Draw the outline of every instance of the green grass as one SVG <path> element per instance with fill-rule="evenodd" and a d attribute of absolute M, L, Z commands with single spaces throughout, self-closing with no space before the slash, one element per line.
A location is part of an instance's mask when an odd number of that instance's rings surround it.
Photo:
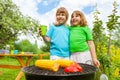
<path fill-rule="evenodd" d="M 0 80 L 15 80 L 16 77 L 20 70 L 18 69 L 10 69 L 4 68 L 0 68 L 0 73 L 2 70 L 2 74 L 0 74 Z M 4 58 L 0 59 L 0 64 L 6 64 L 15 65 L 19 65 L 19 62 L 17 61 L 18 60 L 12 57 L 2 57 Z M 39 56 L 35 57 L 34 57 L 30 64 L 30 65 L 34 65 L 35 61 L 40 58 L 39 57 Z M 97 72 L 96 79 L 94 80 L 99 80 L 100 74 L 101 73 Z M 26 80 L 25 77 L 25 76 L 24 74 L 20 80 Z M 45 56 L 42 58 L 46 59 L 49 59 L 49 56 Z M 26 59 L 25 57 L 24 60 Z"/>
<path fill-rule="evenodd" d="M 16 77 L 20 70 L 17 70 L 13 69 L 15 70 L 11 69 L 0 69 L 1 72 L 2 70 L 2 74 L 0 76 L 0 80 L 15 80 Z M 21 80 L 26 80 L 24 76 L 22 76 Z"/>
<path fill-rule="evenodd" d="M 2 74 L 0 74 L 0 80 L 15 80 L 16 77 L 20 70 L 18 69 L 12 69 L 4 68 L 0 68 L 0 72 L 2 72 Z M 19 65 L 19 62 L 17 61 L 18 60 L 12 57 L 2 57 L 4 58 L 0 59 L 0 64 L 6 64 L 15 65 Z M 30 65 L 34 65 L 35 60 L 39 59 L 39 57 L 34 57 L 30 64 Z M 22 80 L 26 80 L 24 74 L 21 79 Z M 26 59 L 25 57 L 24 60 Z"/>

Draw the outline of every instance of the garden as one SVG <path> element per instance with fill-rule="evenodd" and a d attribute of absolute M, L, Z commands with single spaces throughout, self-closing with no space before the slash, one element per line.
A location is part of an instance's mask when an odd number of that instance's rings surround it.
<path fill-rule="evenodd" d="M 38 30 L 40 24 L 39 21 L 36 20 L 28 16 L 24 16 L 20 11 L 18 6 L 15 5 L 12 1 L 13 0 L 0 0 L 0 49 L 5 49 L 6 45 L 10 44 L 8 45 L 10 46 L 9 50 L 18 50 L 18 52 L 31 52 L 34 54 L 43 54 L 47 52 L 49 52 L 49 43 L 42 46 L 43 47 L 38 47 L 37 42 L 37 41 L 41 40 L 41 37 L 39 35 L 37 30 Z M 103 14 L 97 9 L 97 5 L 96 8 L 96 9 L 93 14 L 93 27 L 92 31 L 93 33 L 93 37 L 96 49 L 96 53 L 101 65 L 100 66 L 101 71 L 108 76 L 109 80 L 120 80 L 120 34 L 120 15 L 117 15 L 118 9 L 117 10 L 118 5 L 116 1 L 114 1 L 113 4 L 113 9 L 111 9 L 111 11 L 110 15 L 107 16 L 108 21 L 107 22 L 103 22 L 100 17 L 99 15 Z M 20 70 L 18 69 L 12 69 L 0 68 L 0 80 L 15 80 L 16 77 Z M 13 57 L 0 57 L 0 64 L 4 64 L 4 63 L 8 64 L 19 65 L 18 61 Z M 21 40 L 17 37 L 21 35 L 25 35 L 28 37 L 32 36 L 31 37 L 36 41 L 36 43 L 32 43 L 27 39 Z M 40 59 L 40 56 L 35 56 L 30 63 L 30 65 L 34 65 L 35 61 L 38 59 Z M 100 76 L 100 72 L 98 70 L 96 73 L 96 79 L 94 80 L 99 80 Z M 26 76 L 22 76 L 21 80 L 26 80 L 25 77 Z M 46 59 L 50 58 L 47 56 L 48 57 L 43 57 Z M 26 60 L 26 58 L 23 59 Z"/>

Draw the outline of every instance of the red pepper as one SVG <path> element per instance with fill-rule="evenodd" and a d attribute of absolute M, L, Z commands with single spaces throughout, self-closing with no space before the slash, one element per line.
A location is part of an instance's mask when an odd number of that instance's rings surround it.
<path fill-rule="evenodd" d="M 83 69 L 78 63 L 74 62 L 73 66 L 77 67 L 78 70 L 79 68 L 79 72 L 82 72 Z"/>
<path fill-rule="evenodd" d="M 71 72 L 75 72 L 77 70 L 74 70 L 74 66 L 69 66 L 65 68 L 64 71 L 64 72 L 68 73 Z"/>
<path fill-rule="evenodd" d="M 79 64 L 75 63 L 69 66 L 64 69 L 64 72 L 68 73 L 71 72 L 82 72 L 82 68 Z"/>

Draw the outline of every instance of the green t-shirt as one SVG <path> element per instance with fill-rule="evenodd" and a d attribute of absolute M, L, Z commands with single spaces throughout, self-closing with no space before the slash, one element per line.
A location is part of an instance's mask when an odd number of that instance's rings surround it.
<path fill-rule="evenodd" d="M 90 50 L 89 49 L 89 47 L 87 43 L 88 40 L 93 40 L 92 35 L 90 28 L 89 29 L 86 25 L 86 27 L 76 26 L 77 27 L 72 27 L 68 28 L 70 29 L 70 52 L 82 52 Z"/>

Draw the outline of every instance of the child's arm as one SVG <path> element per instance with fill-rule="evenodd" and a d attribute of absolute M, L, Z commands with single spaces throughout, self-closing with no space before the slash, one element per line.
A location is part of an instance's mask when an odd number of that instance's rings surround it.
<path fill-rule="evenodd" d="M 98 68 L 100 65 L 100 63 L 97 58 L 95 49 L 94 42 L 92 41 L 87 41 L 90 49 L 91 55 L 94 63 Z"/>
<path fill-rule="evenodd" d="M 50 38 L 46 36 L 42 36 L 42 37 L 45 42 L 50 42 L 51 39 Z"/>

